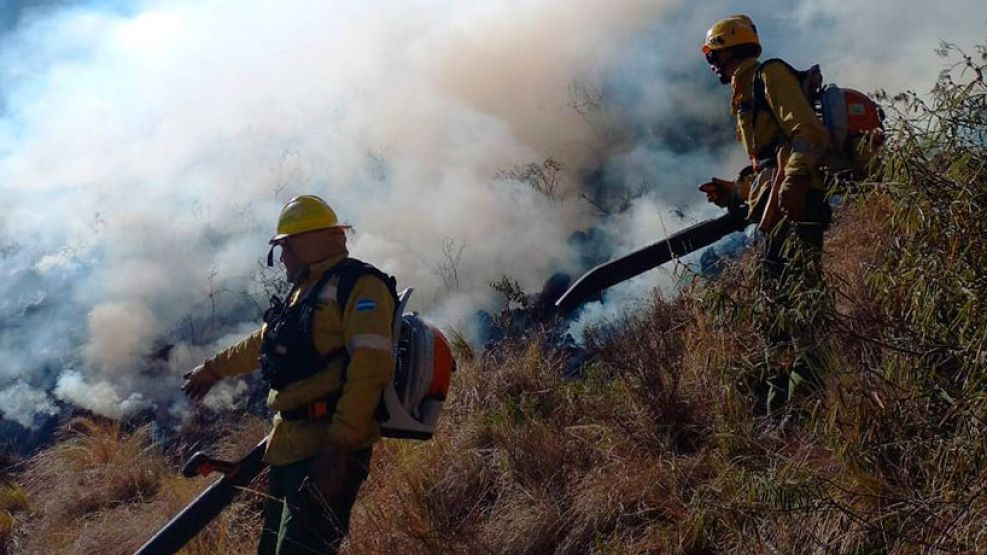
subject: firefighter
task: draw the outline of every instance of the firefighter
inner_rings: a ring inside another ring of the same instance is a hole
[[[716,22],[708,31],[702,49],[710,68],[720,82],[732,88],[731,113],[735,117],[737,136],[751,163],[735,180],[714,179],[699,186],[710,202],[726,207],[746,204],[748,222],[756,224],[766,237],[761,260],[761,282],[770,304],[762,326],[770,347],[793,346],[797,352],[792,367],[766,377],[760,401],[764,412],[772,412],[783,404],[801,382],[816,380],[813,358],[813,320],[804,316],[818,311],[806,305],[816,306],[823,289],[820,264],[824,233],[830,223],[830,209],[825,197],[825,178],[818,165],[829,146],[828,134],[803,92],[800,80],[786,64],[779,61],[762,64],[758,58],[762,51],[756,27],[747,15],[735,15]]]
[[[271,386],[266,403],[275,414],[264,459],[270,466],[270,497],[265,506],[264,524],[258,549],[259,554],[335,553],[348,530],[351,508],[368,473],[373,445],[380,437],[380,427],[375,414],[383,388],[393,380],[394,366],[392,321],[395,301],[387,285],[376,274],[363,274],[356,280],[344,306],[338,306],[335,291],[340,277],[332,271],[347,259],[346,226],[340,224],[333,209],[319,197],[307,195],[294,198],[282,208],[275,235],[270,239],[269,266],[277,247],[292,289],[284,303],[273,300],[260,329],[239,343],[215,355],[189,373],[182,389],[193,400],[200,401],[217,381],[260,368]]]

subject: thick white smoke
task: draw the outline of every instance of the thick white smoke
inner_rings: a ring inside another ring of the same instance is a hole
[[[417,306],[448,325],[493,302],[488,283],[508,274],[533,291],[553,272],[585,270],[583,246],[570,240],[573,232],[597,227],[610,255],[633,249],[716,211],[705,206],[693,185],[713,174],[728,175],[744,162],[733,144],[726,91],[714,83],[697,51],[704,31],[716,17],[752,9],[725,0],[696,6],[678,1],[521,0],[502,2],[381,2],[159,1],[77,4],[40,12],[22,11],[14,28],[0,27],[0,225],[0,398],[3,417],[26,425],[62,400],[114,417],[145,408],[173,409],[181,372],[255,326],[266,295],[257,267],[280,206],[294,194],[322,194],[353,227],[352,254],[376,263],[417,289]],[[754,10],[770,54],[782,54],[798,66],[820,61],[828,77],[864,89],[922,86],[935,74],[934,50],[940,37],[968,44],[982,37],[985,9],[973,0],[956,1],[955,15],[942,16],[918,1],[910,12],[898,2],[872,2],[858,12],[834,0],[798,3],[764,2]],[[214,402],[233,402],[239,389],[233,385]],[[179,344],[169,352],[152,356],[165,342]],[[653,274],[638,282],[645,289],[657,283]],[[612,210],[626,196],[632,210]]]

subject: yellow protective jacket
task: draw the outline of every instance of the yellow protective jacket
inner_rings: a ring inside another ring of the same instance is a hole
[[[321,355],[345,346],[350,358],[344,374],[344,363],[338,359],[331,360],[324,370],[288,385],[282,390],[271,389],[266,403],[274,411],[297,409],[327,397],[333,392],[343,391],[330,420],[284,420],[279,413],[275,415],[265,457],[267,463],[277,466],[289,464],[314,456],[326,441],[353,449],[366,448],[380,438],[380,427],[375,414],[382,391],[393,380],[394,366],[392,321],[395,308],[393,298],[386,285],[377,276],[363,275],[355,282],[346,307],[339,307],[336,300],[337,277],[332,278],[323,289],[314,310],[312,320],[314,345]],[[223,378],[257,370],[264,326],[259,330],[205,362],[205,369]],[[311,266],[309,272],[288,302],[296,304],[323,274],[345,258],[345,254]],[[362,301],[361,310],[357,310],[357,301]]]
[[[829,147],[828,133],[810,105],[796,76],[783,63],[767,63],[762,70],[765,106],[761,107],[755,119],[754,114],[754,78],[761,63],[755,57],[742,62],[735,72],[731,84],[733,93],[732,104],[732,113],[736,118],[737,136],[751,160],[775,159],[780,148],[783,152],[781,163],[786,175],[805,175],[810,177],[810,186],[821,190],[825,188],[822,174],[817,166]],[[750,189],[747,199],[750,206],[755,206],[761,194],[766,194],[765,186]]]

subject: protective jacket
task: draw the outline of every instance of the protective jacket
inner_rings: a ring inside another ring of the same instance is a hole
[[[809,175],[811,188],[824,191],[824,179],[817,165],[828,147],[828,134],[809,103],[797,78],[781,63],[768,63],[761,69],[764,87],[764,107],[755,111],[754,80],[761,64],[754,57],[740,63],[732,78],[732,113],[736,118],[737,137],[744,147],[756,172],[779,163],[786,175]],[[746,194],[749,206],[756,206],[762,194],[767,194],[767,187],[754,185]],[[742,190],[748,189],[749,184],[742,184]],[[755,183],[767,181],[754,179]]]
[[[336,294],[338,277],[332,277],[319,293],[311,318],[313,344],[319,355],[345,350],[349,357],[327,357],[324,368],[319,368],[306,377],[269,392],[267,404],[276,413],[264,461],[276,466],[291,464],[314,456],[327,440],[343,447],[362,450],[380,439],[380,429],[375,413],[383,390],[393,379],[394,367],[392,319],[395,308],[393,296],[387,286],[376,276],[364,275],[356,280],[344,308],[337,305]],[[221,352],[205,363],[207,370],[223,378],[256,370],[266,325],[239,343]],[[322,276],[348,256],[344,254],[311,266],[286,303],[291,306],[301,301]],[[325,398],[338,398],[333,413],[326,419],[287,419],[281,411],[294,412]]]

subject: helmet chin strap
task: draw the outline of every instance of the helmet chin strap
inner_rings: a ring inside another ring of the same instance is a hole
[[[269,250],[267,257],[267,266],[269,267],[273,267],[274,265],[274,249],[277,245],[276,244],[272,244]]]

